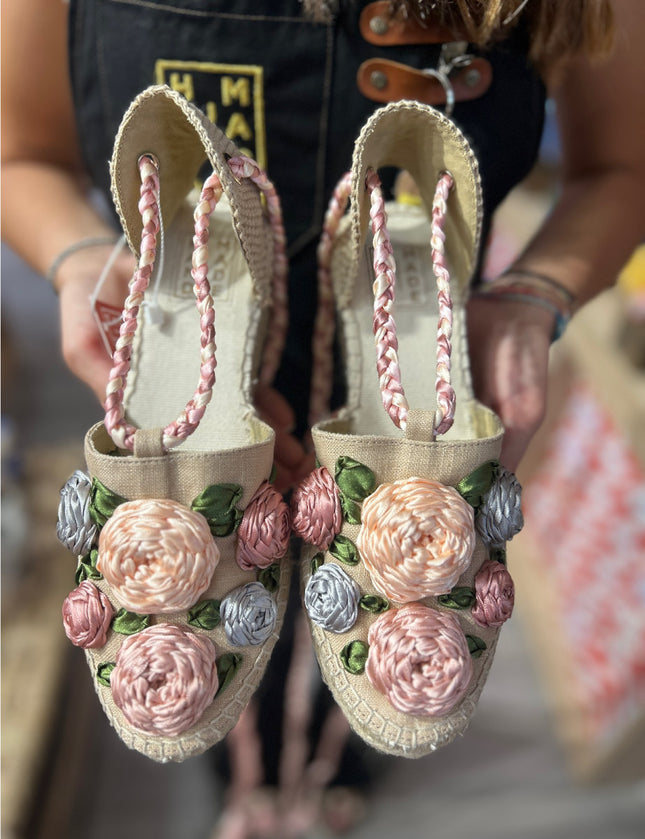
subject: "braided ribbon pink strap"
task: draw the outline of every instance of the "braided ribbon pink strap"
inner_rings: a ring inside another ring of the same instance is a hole
[[[130,293],[125,301],[119,338],[116,345],[105,400],[105,427],[118,447],[133,450],[136,427],[125,421],[123,400],[132,354],[132,343],[137,327],[139,311],[152,274],[156,251],[156,239],[159,229],[159,179],[157,165],[151,156],[143,155],[138,162],[141,181],[141,198],[139,204],[143,225],[139,265],[130,283]],[[208,261],[209,219],[223,193],[222,183],[214,171],[205,181],[194,213],[195,223],[194,247],[191,273],[200,321],[201,362],[198,386],[193,396],[177,419],[162,430],[162,447],[167,451],[180,443],[197,429],[212,395],[216,366],[215,349],[214,308],[207,275]],[[228,160],[235,177],[248,177],[255,181],[267,197],[274,239],[274,289],[283,304],[274,306],[274,322],[277,316],[278,325],[274,327],[274,354],[279,351],[281,330],[286,332],[286,272],[285,239],[281,221],[280,205],[272,185],[254,162],[240,156]]]
[[[395,298],[396,269],[390,237],[386,225],[387,220],[380,180],[376,172],[370,169],[366,178],[366,186],[370,194],[371,209],[370,213],[374,255],[374,311],[373,326],[377,355],[377,369],[384,408],[396,426],[405,430],[409,408],[402,385],[398,356],[398,342],[393,310]],[[315,422],[327,409],[332,377],[333,293],[330,269],[334,240],[341,217],[345,211],[351,190],[351,173],[347,173],[336,187],[325,218],[318,254],[318,311],[314,330],[311,408],[311,421]],[[434,435],[445,433],[453,425],[455,409],[455,394],[450,382],[451,360],[452,304],[449,273],[446,266],[444,249],[445,233],[446,201],[454,182],[450,173],[443,173],[438,180],[433,203],[431,234],[432,260],[438,287],[439,319],[437,349],[437,406],[434,422]]]
[[[334,300],[331,273],[331,257],[339,223],[345,212],[351,192],[351,172],[347,172],[338,183],[331,198],[324,221],[322,233],[317,252],[318,266],[318,301],[312,341],[312,370],[309,424],[314,425],[328,410],[333,378],[333,362],[332,347],[334,332]]]
[[[444,434],[453,426],[456,406],[456,394],[451,384],[452,320],[452,300],[450,288],[450,277],[445,258],[445,223],[447,212],[447,200],[450,192],[454,185],[454,179],[450,173],[444,172],[440,177],[436,187],[432,210],[431,241],[433,268],[438,288],[438,308],[439,316],[437,342],[437,361],[436,382],[437,404],[434,423],[435,435]]]

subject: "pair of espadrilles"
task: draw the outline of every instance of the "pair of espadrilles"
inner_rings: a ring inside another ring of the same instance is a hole
[[[356,142],[352,170],[338,186],[325,221],[320,250],[320,302],[314,338],[313,413],[322,414],[329,389],[334,300],[346,354],[348,403],[334,418],[318,419],[312,430],[318,466],[294,492],[290,509],[271,483],[274,434],[252,407],[255,384],[272,382],[284,341],[286,284],[285,240],[277,195],[267,176],[192,105],[167,87],[152,87],[138,96],[121,121],[111,166],[114,201],[138,267],[131,282],[107,393],[105,421],[90,429],[84,442],[88,474],[76,472],[61,491],[58,536],[78,558],[75,587],[62,606],[65,630],[72,643],[84,648],[101,704],[125,744],[158,761],[183,760],[222,740],[235,724],[265,672],[284,617],[291,570],[290,533],[302,537],[302,592],[323,677],[357,733],[381,752],[418,757],[448,742],[467,727],[490,666],[500,627],[512,611],[513,585],[504,563],[504,542],[520,527],[519,486],[497,463],[504,431],[496,415],[472,398],[464,308],[479,238],[482,199],[476,159],[459,130],[439,112],[414,102],[396,102],[374,113]],[[395,220],[390,232],[377,170],[391,164],[410,171],[428,210],[419,235]],[[398,245],[423,271],[412,279],[404,258],[398,277],[393,254]],[[205,160],[213,170],[197,196],[192,189]],[[151,285],[162,319],[144,316]]]

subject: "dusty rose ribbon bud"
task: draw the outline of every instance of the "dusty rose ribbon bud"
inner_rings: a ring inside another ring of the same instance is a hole
[[[69,640],[75,645],[84,649],[104,647],[107,639],[107,634],[114,614],[114,610],[107,596],[92,583],[85,580],[67,596],[63,604],[62,610],[64,629]]]
[[[238,565],[244,570],[251,570],[255,568],[266,568],[285,554],[288,546],[291,526],[290,512],[280,493],[269,482],[263,482],[246,508],[238,530],[238,539],[236,557]]]
[[[57,535],[62,544],[77,556],[82,556],[89,552],[95,540],[98,529],[90,517],[91,479],[80,470],[76,470],[60,491],[60,499],[58,511]]]
[[[293,515],[292,527],[294,533],[308,543],[316,546],[325,551],[342,528],[342,514],[339,490],[332,476],[325,467],[318,467],[294,489],[291,503]]]
[[[172,500],[144,499],[121,504],[104,526],[100,535],[97,568],[112,588],[119,603],[127,609],[142,614],[158,614],[175,612],[190,608],[208,587],[220,556],[206,520],[203,516]]]
[[[362,524],[357,541],[358,548],[376,588],[397,602],[404,603],[449,592],[470,563],[475,544],[474,519],[472,507],[453,488],[419,477],[383,484],[364,501],[362,511]]]
[[[406,714],[439,717],[448,714],[466,695],[472,676],[472,662],[466,638],[456,618],[451,613],[442,613],[416,603],[383,613],[371,626],[368,634],[369,652],[365,672],[374,688],[385,695],[394,708]]]
[[[511,617],[514,604],[514,584],[510,574],[503,564],[496,561],[486,561],[476,576],[475,582],[476,603],[472,610],[472,617],[481,627],[499,627]]]
[[[304,598],[305,607],[311,620],[324,629],[336,633],[342,633],[348,631],[354,624],[357,618],[360,595],[360,590],[358,586],[340,566],[332,562],[323,565],[309,578],[305,591]]]

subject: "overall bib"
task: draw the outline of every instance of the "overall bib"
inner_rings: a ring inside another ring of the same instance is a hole
[[[357,85],[357,70],[367,59],[386,58],[414,68],[437,68],[441,48],[438,44],[376,46],[362,36],[358,20],[366,1],[341,0],[334,22],[322,24],[305,19],[299,0],[235,0],[72,0],[70,18],[70,65],[79,136],[87,168],[95,184],[108,194],[108,162],[120,119],[134,96],[151,83],[167,83],[203,108],[209,117],[267,170],[281,197],[290,255],[290,327],[284,362],[275,384],[296,409],[299,433],[304,431],[309,392],[310,344],[316,297],[315,251],[325,207],[338,178],[350,167],[353,144],[362,125],[379,104],[361,93]],[[486,226],[496,206],[529,171],[536,157],[543,124],[544,86],[527,60],[525,38],[519,30],[505,43],[487,51],[469,48],[467,52],[485,56],[492,68],[492,82],[485,93],[471,101],[457,102],[453,116],[478,155],[483,182]]]

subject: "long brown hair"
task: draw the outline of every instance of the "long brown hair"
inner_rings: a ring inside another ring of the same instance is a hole
[[[610,0],[527,0],[468,0],[391,0],[393,14],[413,15],[421,20],[428,19],[439,21],[465,33],[471,43],[485,45],[507,37],[511,29],[524,20],[528,23],[530,35],[530,56],[540,68],[547,69],[559,63],[562,59],[582,54],[591,57],[600,57],[607,54],[613,45],[614,27]]]
[[[393,15],[413,16],[420,20],[440,22],[464,34],[469,42],[484,46],[507,37],[512,29],[522,22],[527,22],[530,36],[530,57],[543,72],[554,69],[563,59],[581,54],[590,57],[601,57],[609,52],[613,44],[614,30],[611,0],[520,0],[389,0]],[[307,14],[317,20],[328,20],[333,16],[338,0],[301,0]]]

